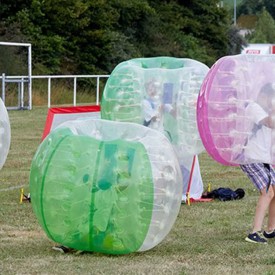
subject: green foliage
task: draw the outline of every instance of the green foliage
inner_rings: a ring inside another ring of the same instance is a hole
[[[270,14],[273,18],[275,21],[275,3],[274,1],[266,0],[265,1],[265,7],[266,9]]]
[[[227,10],[218,7],[219,0],[211,0],[206,2],[198,0],[185,1],[184,5],[181,1],[137,0],[130,1],[126,0],[47,0],[11,1],[3,0],[1,6],[0,41],[18,41],[33,43],[33,67],[34,73],[65,74],[109,74],[118,63],[135,57],[169,56],[194,58],[210,66],[220,57],[227,54],[228,34],[230,24]],[[11,29],[15,30],[10,34]]]
[[[258,13],[258,18],[259,18],[254,31],[249,35],[248,34],[247,38],[250,43],[273,43],[275,40],[275,22],[271,15],[264,9],[259,15]]]
[[[190,32],[200,40],[200,47],[203,47],[208,56],[213,58],[211,63],[215,61],[222,56],[227,54],[228,36],[228,32],[230,25],[229,17],[225,9],[218,8],[217,1],[198,1],[199,5],[197,3],[194,5],[196,1],[192,1],[191,9],[193,14],[189,18],[189,23],[187,26],[187,32],[190,28],[194,30]],[[198,21],[198,23],[195,22]]]
[[[237,14],[238,16],[242,14],[254,14],[258,13],[262,9],[264,5],[264,1],[262,0],[244,0],[240,6],[238,7]]]
[[[223,6],[226,7],[232,8],[233,10],[234,6],[234,0],[222,0],[218,2],[223,2]],[[237,7],[243,3],[245,1],[243,0],[236,0],[236,5]]]
[[[9,47],[1,46],[0,49],[1,53],[0,58],[0,76],[4,73],[9,76],[14,75],[26,75],[28,74],[27,61],[27,50],[25,47],[24,49],[17,47]],[[14,61],[10,63],[9,57],[13,57]]]
[[[241,14],[247,15],[256,14],[260,12],[265,8],[271,15],[275,20],[275,3],[274,1],[266,0],[243,0],[241,4],[238,6],[237,13],[238,16],[243,15]]]
[[[152,45],[149,43],[149,48],[148,57],[152,51],[156,55],[160,52],[164,55],[180,57],[187,57],[196,59],[210,66],[220,57],[226,54],[227,44],[228,39],[227,32],[229,25],[226,9],[218,8],[217,1],[209,1],[206,3],[202,1],[188,1],[183,4],[179,1],[168,1],[160,5],[159,1],[151,1],[152,6],[158,15],[158,18],[154,22],[156,23],[150,30]]]
[[[23,9],[28,8],[31,4],[32,0],[1,0],[0,5],[1,3],[0,16],[1,20],[14,16],[17,12]]]

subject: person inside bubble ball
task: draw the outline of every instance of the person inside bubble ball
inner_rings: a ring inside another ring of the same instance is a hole
[[[252,232],[245,238],[246,241],[254,243],[261,243],[266,244],[268,239],[275,238],[275,171],[271,164],[272,132],[275,128],[274,118],[272,121],[275,110],[274,102],[275,98],[275,84],[267,83],[261,89],[257,98],[256,102],[249,103],[246,108],[246,116],[254,123],[251,136],[249,137],[245,146],[244,153],[245,158],[249,159],[250,164],[241,164],[240,166],[242,170],[259,191],[260,193],[256,208],[254,219]],[[266,211],[268,211],[268,219],[267,230],[262,232],[262,228]],[[265,164],[256,160],[265,159]]]
[[[160,92],[161,94],[160,87],[161,85],[156,81],[152,78],[150,81],[145,84],[146,97],[144,99],[142,104],[143,108],[143,112],[144,120],[143,125],[148,127],[162,131],[164,131],[163,126],[163,114],[164,112],[171,113],[174,117],[175,115],[175,111],[173,107],[172,106],[172,102],[163,102],[163,99],[160,98]],[[173,95],[171,90],[170,96],[171,100]],[[173,84],[171,83],[164,83],[167,84]]]
[[[152,128],[159,128],[161,105],[159,101],[157,84],[153,79],[145,84],[146,97],[143,101],[143,108],[144,120],[143,125],[145,126],[149,126]]]

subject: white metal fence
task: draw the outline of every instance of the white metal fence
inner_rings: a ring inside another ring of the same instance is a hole
[[[32,48],[31,44],[27,43],[4,42],[0,42],[0,46],[8,46],[23,47],[27,47],[28,51],[27,65],[28,69],[28,76],[6,76],[4,72],[0,77],[2,84],[2,91],[1,96],[3,101],[6,105],[6,85],[9,83],[13,83],[17,84],[18,96],[18,101],[17,106],[6,106],[8,110],[9,109],[32,109],[32,79],[47,79],[48,83],[48,89],[47,87],[48,95],[48,107],[52,106],[51,105],[51,90],[52,88],[51,83],[52,79],[73,79],[73,100],[72,104],[75,106],[77,104],[76,100],[77,88],[77,79],[82,78],[91,78],[96,79],[96,105],[99,105],[100,89],[100,80],[104,78],[108,78],[110,75],[32,75]],[[27,86],[27,91],[26,96],[24,93],[25,83]],[[23,97],[27,96],[27,100]]]
[[[8,46],[23,47],[27,47],[28,51],[27,65],[28,69],[28,76],[22,76],[10,78],[11,77],[6,77],[4,73],[3,73],[1,78],[2,80],[2,99],[5,104],[5,91],[6,83],[17,83],[18,85],[18,106],[16,107],[11,107],[8,109],[32,109],[32,45],[29,43],[4,42],[0,42],[0,46]],[[28,87],[28,105],[26,108],[24,105],[24,84],[26,83]]]
[[[51,97],[52,83],[52,79],[73,79],[73,101],[72,103],[74,107],[78,103],[76,102],[77,88],[77,80],[81,78],[89,78],[96,79],[96,105],[99,105],[100,91],[100,80],[105,78],[105,79],[109,77],[109,75],[43,75],[21,76],[6,76],[4,73],[0,78],[2,82],[2,99],[5,104],[6,92],[6,83],[18,83],[18,106],[5,106],[9,109],[27,109],[32,110],[32,88],[28,94],[28,102],[27,106],[24,106],[24,83],[28,83],[29,86],[30,79],[47,79],[47,95],[48,107],[51,108]]]

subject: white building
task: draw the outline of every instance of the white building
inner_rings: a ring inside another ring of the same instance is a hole
[[[275,44],[248,44],[248,46],[242,49],[241,54],[275,54]]]

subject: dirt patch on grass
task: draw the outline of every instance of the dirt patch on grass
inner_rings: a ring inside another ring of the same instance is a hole
[[[21,230],[16,229],[13,227],[7,226],[3,226],[1,227],[0,228],[0,238],[1,242],[7,242],[24,241],[27,239],[38,239],[44,237],[45,237],[45,233],[43,231],[39,231]]]

